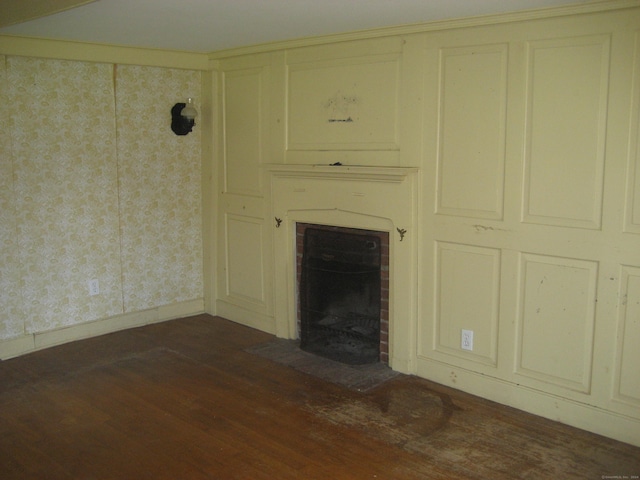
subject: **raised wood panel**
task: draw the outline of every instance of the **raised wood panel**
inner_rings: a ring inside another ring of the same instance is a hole
[[[636,33],[635,49],[634,50],[633,100],[631,108],[631,121],[627,177],[628,181],[625,211],[625,232],[640,233],[640,33]]]
[[[518,323],[519,337],[519,352],[515,371],[520,375],[588,394],[590,386],[595,315],[597,262],[566,258],[537,255],[525,253],[521,255],[520,274],[520,302]]]
[[[564,39],[529,42],[528,47],[527,114],[523,211],[523,222],[594,229],[600,229],[601,220],[609,66],[610,36],[590,36]]]
[[[437,252],[436,291],[435,316],[436,320],[435,349],[439,351],[469,358],[488,364],[495,365],[497,357],[497,339],[499,304],[500,274],[500,250],[452,243],[438,242],[436,248]],[[472,330],[474,334],[472,351],[461,349],[461,331],[463,330]]]
[[[264,260],[264,234],[263,223],[261,219],[228,214],[226,218],[226,269],[227,295],[241,301],[246,301],[256,304],[265,304]]]
[[[224,72],[224,168],[225,178],[224,187],[226,192],[240,194],[257,195],[261,194],[261,179],[259,166],[261,162],[262,152],[262,124],[263,82],[264,70],[260,68]]]
[[[288,74],[288,150],[312,151],[317,150],[348,150],[353,151],[398,150],[398,107],[399,55],[382,55],[369,58],[336,60],[289,65]]]
[[[490,46],[441,49],[440,56],[438,183],[437,213],[480,218],[501,219],[503,208],[505,145],[505,114],[507,94],[507,45],[494,45]]]
[[[621,279],[619,311],[617,368],[616,369],[614,398],[640,407],[640,377],[638,373],[638,365],[640,365],[640,324],[640,267],[623,266],[621,270]]]

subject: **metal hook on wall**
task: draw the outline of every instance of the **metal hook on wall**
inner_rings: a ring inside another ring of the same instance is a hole
[[[404,229],[397,228],[397,230],[400,236],[400,241],[402,242],[407,231],[408,230]]]
[[[276,224],[276,228],[279,228],[281,225],[282,221],[283,220],[277,217],[275,217]]]

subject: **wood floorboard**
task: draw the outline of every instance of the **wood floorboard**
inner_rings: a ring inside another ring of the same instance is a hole
[[[441,386],[417,377],[400,375],[367,392],[358,392],[246,352],[252,347],[274,339],[270,335],[215,317],[200,315],[71,343],[0,363],[0,479],[120,480],[281,479],[501,479],[594,478],[640,475],[640,448],[594,435]]]

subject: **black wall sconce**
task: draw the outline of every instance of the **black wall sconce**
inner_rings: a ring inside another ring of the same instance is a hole
[[[172,107],[171,112],[172,119],[171,126],[172,131],[177,135],[186,135],[193,130],[192,129],[195,124],[195,117],[197,116],[197,112],[193,104],[193,99],[189,98],[186,103],[177,103]]]

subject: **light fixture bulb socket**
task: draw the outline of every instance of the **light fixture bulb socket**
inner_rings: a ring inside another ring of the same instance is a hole
[[[197,116],[197,111],[194,106],[192,98],[188,98],[186,105],[181,111],[181,115],[189,120],[194,120]]]

